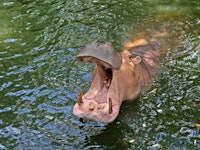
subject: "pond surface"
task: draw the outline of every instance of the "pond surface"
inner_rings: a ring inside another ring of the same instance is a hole
[[[145,0],[141,1],[133,0],[118,0],[114,1],[92,0],[79,1],[71,0],[1,0],[0,5],[0,116],[0,149],[106,149],[200,149],[200,109],[200,13],[200,0],[191,1],[185,0]],[[160,64],[161,71],[146,91],[142,92],[138,99],[132,102],[124,102],[118,117],[113,123],[107,124],[83,121],[72,114],[72,108],[76,101],[77,93],[80,88],[85,92],[89,88],[92,74],[93,64],[83,64],[75,61],[75,57],[84,45],[93,40],[111,41],[116,48],[121,49],[124,43],[143,29],[150,31],[156,31],[158,18],[165,18],[163,24],[168,20],[173,29],[167,31],[172,35],[168,42],[169,46],[165,57]]]

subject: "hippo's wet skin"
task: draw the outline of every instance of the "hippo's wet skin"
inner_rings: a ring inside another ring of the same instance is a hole
[[[159,55],[159,53],[155,51],[151,44],[144,39],[138,39],[140,40],[126,44],[123,52],[117,52],[111,43],[102,44],[96,41],[89,43],[77,56],[77,60],[79,61],[97,63],[94,69],[92,82],[90,87],[88,91],[84,94],[80,90],[78,96],[78,101],[75,105],[73,109],[73,113],[78,116],[84,119],[107,123],[111,122],[115,120],[119,113],[120,107],[123,101],[130,99],[134,99],[140,94],[141,90],[144,85],[149,84],[153,76],[154,70],[156,66],[155,60]]]

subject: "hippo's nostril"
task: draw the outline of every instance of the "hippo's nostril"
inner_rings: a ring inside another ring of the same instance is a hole
[[[109,99],[109,114],[113,113],[112,112],[112,101],[110,97]]]
[[[77,100],[78,100],[78,104],[80,107],[81,103],[83,103],[82,96],[83,95],[82,90],[79,90]]]

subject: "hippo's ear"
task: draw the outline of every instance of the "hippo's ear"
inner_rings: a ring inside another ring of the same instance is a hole
[[[141,61],[141,57],[139,56],[135,56],[137,57],[132,58],[132,62],[135,64],[139,64]]]

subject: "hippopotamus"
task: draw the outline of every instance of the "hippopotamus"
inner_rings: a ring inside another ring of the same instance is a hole
[[[149,41],[144,38],[142,38],[125,44],[123,51],[117,51],[115,47],[109,42],[103,43],[96,41],[94,41],[86,45],[78,55],[77,54],[76,60],[82,62],[90,62],[96,64],[93,73],[92,82],[90,87],[88,91],[84,95],[81,89],[78,93],[77,102],[74,106],[73,110],[73,114],[82,118],[86,120],[92,120],[97,122],[101,122],[108,123],[113,122],[117,117],[120,111],[120,107],[123,101],[128,100],[132,100],[136,99],[141,92],[142,88],[147,85],[151,82],[155,74],[157,58],[159,58],[160,54],[154,47],[153,42]]]

